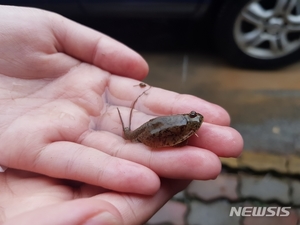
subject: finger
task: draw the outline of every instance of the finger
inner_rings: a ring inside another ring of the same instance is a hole
[[[159,179],[153,171],[139,164],[122,159],[110,156],[96,149],[90,148],[74,143],[61,141],[50,144],[40,151],[36,157],[32,157],[24,158],[18,165],[14,165],[15,168],[20,169],[24,169],[44,174],[52,177],[76,180],[108,189],[123,192],[127,192],[145,194],[152,194],[156,192],[160,185]]]
[[[193,146],[197,146],[203,148],[208,149],[213,152],[220,157],[238,157],[241,153],[243,149],[243,139],[239,132],[234,129],[230,127],[226,127],[212,124],[203,123],[200,128],[197,132],[197,136],[194,135],[189,139],[188,144]]]
[[[21,214],[6,221],[3,225],[11,225],[20,224],[24,225],[39,224],[48,225],[83,224],[123,224],[122,216],[114,206],[106,201],[101,200],[93,198],[87,199],[79,199],[75,200],[51,205],[47,206]]]
[[[54,28],[55,36],[58,42],[58,50],[66,53],[82,61],[92,64],[112,73],[119,75],[131,77],[138,80],[145,78],[148,72],[148,66],[146,62],[139,54],[117,41],[101,33],[79,24],[55,14],[52,14],[52,21]]]
[[[214,179],[220,172],[221,166],[219,158],[212,152],[205,149],[198,148],[191,146],[186,146],[178,148],[169,148],[153,149],[140,143],[133,143],[108,132],[93,132],[86,136],[82,143],[83,144],[97,149],[102,148],[100,149],[110,155],[111,155],[134,162],[141,164],[149,168],[162,177],[181,179]]]
[[[204,121],[210,123],[221,125],[230,125],[230,118],[228,113],[221,107],[201,99],[194,96],[175,93],[176,92],[169,91],[162,89],[153,87],[140,97],[135,106],[135,108],[145,113],[155,115],[164,115],[183,114],[188,113],[191,111],[196,111],[204,116]],[[120,78],[116,76],[111,76],[110,79],[108,98],[111,104],[118,105],[126,106],[130,108],[132,104],[136,99],[145,89],[135,85],[139,83],[134,80],[126,78]]]
[[[160,189],[156,194],[152,196],[136,195],[118,194],[112,193],[106,193],[98,197],[103,200],[108,201],[116,207],[120,214],[125,224],[144,224],[174,195],[185,188],[191,182],[187,180],[176,180],[162,179],[162,185]]]

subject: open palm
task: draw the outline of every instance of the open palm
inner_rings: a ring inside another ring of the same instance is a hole
[[[61,179],[74,180],[98,187],[96,193],[79,192],[89,197],[100,193],[105,189],[118,192],[151,195],[160,193],[163,189],[160,178],[175,179],[211,179],[219,175],[221,165],[217,156],[234,157],[240,154],[242,147],[242,139],[236,131],[228,126],[230,122],[228,114],[220,107],[193,96],[183,95],[152,87],[136,104],[136,111],[133,116],[133,129],[156,115],[166,115],[196,111],[204,115],[204,123],[197,133],[199,137],[191,138],[189,145],[181,148],[152,149],[142,144],[125,141],[122,137],[122,129],[116,108],[119,107],[126,123],[132,103],[144,89],[138,86],[140,80],[146,76],[148,69],[146,62],[137,54],[123,45],[102,34],[75,23],[55,14],[32,9],[0,7],[0,115],[0,164],[7,167],[42,174],[53,178],[36,175],[34,179],[26,178],[33,187],[40,182],[56,193],[62,188],[67,191],[66,196],[60,196],[55,200],[55,196],[49,195],[49,202],[55,203],[63,200],[74,191],[60,185]],[[12,175],[16,180],[20,179],[15,172],[7,172],[8,179]],[[123,195],[109,193],[102,196],[118,198]],[[161,200],[158,205],[162,204],[167,198]],[[97,195],[93,199],[100,200]],[[174,194],[177,190],[168,192]]]

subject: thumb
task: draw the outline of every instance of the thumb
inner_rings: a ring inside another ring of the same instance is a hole
[[[85,225],[102,224],[111,225],[115,225],[124,224],[119,213],[116,208],[106,201],[89,198],[90,199],[79,199],[61,203],[55,204],[34,210],[27,212],[21,214],[6,221],[3,225],[19,225],[17,224],[28,225],[36,224],[45,225],[64,225],[68,224]]]

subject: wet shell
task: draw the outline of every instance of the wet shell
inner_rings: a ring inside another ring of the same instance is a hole
[[[200,114],[193,111],[188,114],[181,114],[169,116],[163,116],[152,119],[147,122],[135,130],[130,132],[129,128],[124,128],[124,137],[129,140],[138,141],[148,146],[156,148],[165,147],[175,146],[180,144],[186,142],[188,138],[192,136],[200,127],[203,121],[203,116]]]

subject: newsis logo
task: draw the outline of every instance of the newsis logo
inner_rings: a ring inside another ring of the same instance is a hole
[[[234,216],[234,215],[239,217],[241,216],[245,217],[254,216],[260,217],[264,216],[268,217],[277,216],[282,217],[286,217],[290,215],[290,213],[289,209],[291,209],[291,207],[252,207],[248,206],[250,207],[231,207],[230,213],[229,215],[230,217]]]

